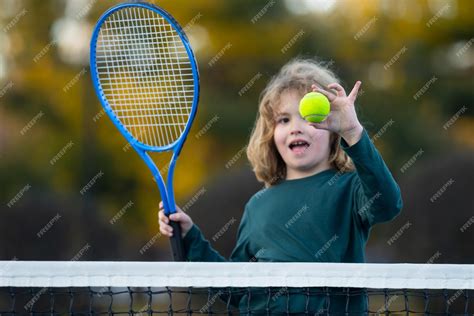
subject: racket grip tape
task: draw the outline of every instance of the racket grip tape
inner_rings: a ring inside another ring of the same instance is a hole
[[[170,225],[173,229],[173,235],[170,239],[171,247],[173,255],[174,261],[186,261],[185,255],[184,246],[181,236],[181,230],[180,223],[175,221],[170,220]]]

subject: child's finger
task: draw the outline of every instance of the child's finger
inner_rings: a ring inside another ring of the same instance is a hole
[[[166,231],[160,226],[159,231],[162,235],[166,235]]]
[[[170,226],[166,223],[162,221],[157,222],[159,223],[160,230],[161,229],[167,230],[168,229],[166,228]]]
[[[172,234],[165,228],[164,227],[160,227],[160,233],[163,235],[171,237]]]
[[[337,95],[343,97],[347,96],[346,95],[345,89],[339,84],[337,83],[332,83],[327,86],[328,89],[333,89],[337,91]]]
[[[162,209],[163,207],[163,201],[160,201],[159,204],[159,208]]]
[[[311,87],[313,92],[316,92],[319,88],[319,86],[315,84],[314,83]]]
[[[355,100],[358,94],[360,86],[361,86],[361,81],[357,81],[354,86],[352,90],[349,95],[349,97],[350,99]]]
[[[166,232],[170,232],[172,231],[172,227],[166,223],[162,221],[160,221],[159,224],[160,230],[164,230]]]
[[[309,124],[317,129],[329,130],[329,127],[327,121],[324,121],[320,123],[311,123]]]
[[[159,225],[162,226],[162,225],[165,226],[169,226],[169,220],[166,216],[164,217],[160,217],[158,220]]]
[[[182,214],[184,213],[174,213],[170,215],[169,218],[174,221],[178,221],[178,222],[182,220],[183,219],[183,215]]]
[[[164,212],[160,212],[159,216],[159,220],[163,222],[164,223],[168,224],[169,223],[169,219],[165,214],[164,216]]]
[[[316,90],[313,91],[318,92],[326,96],[331,103],[336,97],[334,94],[334,93],[329,92],[320,88],[316,87]]]

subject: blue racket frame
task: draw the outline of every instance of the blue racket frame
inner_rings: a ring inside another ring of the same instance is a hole
[[[199,101],[199,74],[196,61],[188,39],[178,22],[167,12],[160,7],[147,3],[137,2],[131,3],[122,3],[107,10],[99,19],[93,31],[90,46],[90,65],[93,84],[97,95],[105,111],[114,124],[121,133],[143,160],[151,171],[160,191],[162,197],[164,209],[167,216],[176,212],[173,185],[173,177],[175,165],[192,124],[196,114]],[[180,137],[173,143],[166,146],[158,147],[150,146],[139,141],[127,130],[116,116],[110,106],[103,92],[98,76],[96,65],[96,44],[100,29],[107,18],[116,11],[123,9],[129,7],[136,7],[150,9],[164,18],[176,31],[180,37],[188,55],[191,65],[194,82],[194,96],[190,115],[184,130]],[[170,162],[166,184],[156,165],[147,152],[164,152],[172,150],[173,154]],[[181,237],[174,234],[173,238],[178,238],[182,244]],[[175,260],[183,261],[184,258],[175,258]]]

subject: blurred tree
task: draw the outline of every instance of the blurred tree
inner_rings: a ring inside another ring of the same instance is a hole
[[[357,79],[364,82],[357,104],[360,120],[369,132],[395,176],[403,182],[402,190],[410,190],[418,182],[414,172],[431,160],[456,165],[465,162],[446,159],[453,150],[470,153],[474,147],[472,110],[474,57],[472,42],[474,2],[469,0],[449,1],[362,1],[350,0],[326,2],[316,1],[173,1],[153,1],[172,13],[185,28],[196,51],[201,77],[201,97],[199,113],[178,162],[175,177],[175,192],[180,205],[186,204],[203,186],[210,189],[190,210],[210,236],[229,220],[229,214],[238,217],[245,202],[259,186],[250,178],[248,163],[243,155],[232,168],[225,168],[226,163],[242,150],[246,144],[256,116],[259,94],[273,75],[289,60],[297,56],[319,58],[330,63],[348,90]],[[9,232],[1,232],[5,244],[12,238],[29,244],[3,252],[4,258],[8,259],[17,253],[26,258],[62,258],[88,240],[101,250],[89,258],[154,259],[169,258],[168,240],[157,237],[156,215],[159,193],[146,166],[126,143],[103,113],[91,86],[87,50],[90,33],[96,20],[105,9],[121,1],[69,0],[32,1],[0,0],[0,158],[0,209]],[[58,244],[57,252],[46,255],[21,249],[45,248],[44,240],[35,239],[36,227],[18,224],[21,218],[45,225],[58,211],[59,203],[67,214],[67,220],[54,224],[58,232],[74,235]],[[425,151],[416,168],[411,168],[402,176],[400,168],[421,149]],[[230,247],[222,245],[233,239],[237,223],[215,245],[228,254]],[[404,256],[388,247],[382,254],[395,260]],[[18,201],[8,206],[27,184],[32,187]],[[140,249],[149,241],[155,248],[141,256]],[[451,256],[461,261],[467,258],[463,248]],[[114,223],[110,223],[130,201],[134,203]],[[82,195],[81,190],[100,173],[93,186]],[[373,234],[375,244],[385,238],[378,229]],[[454,197],[463,201],[464,192],[453,187]],[[167,158],[155,156],[160,168],[166,167]],[[407,205],[406,216],[411,217],[415,209]],[[18,229],[21,235],[11,235],[11,229]],[[416,191],[410,192],[420,198],[426,198]]]

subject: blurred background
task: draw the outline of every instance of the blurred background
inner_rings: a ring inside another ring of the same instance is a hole
[[[201,100],[197,117],[177,164],[175,175],[175,190],[178,204],[194,219],[214,248],[228,257],[236,241],[236,234],[245,204],[263,185],[256,181],[245,155],[245,148],[256,116],[259,94],[269,80],[286,62],[295,57],[315,57],[330,64],[348,90],[358,79],[364,83],[357,102],[358,116],[401,187],[404,203],[402,214],[393,221],[373,227],[367,249],[367,262],[474,263],[474,182],[474,121],[472,108],[474,97],[474,2],[470,0],[354,0],[174,1],[150,1],[169,11],[186,30],[196,54],[201,76]],[[160,236],[157,220],[159,192],[149,170],[104,114],[92,86],[89,68],[89,42],[94,24],[103,12],[121,1],[73,0],[0,0],[0,260],[170,260],[169,240]],[[169,156],[156,155],[155,159],[160,169],[166,168]]]

